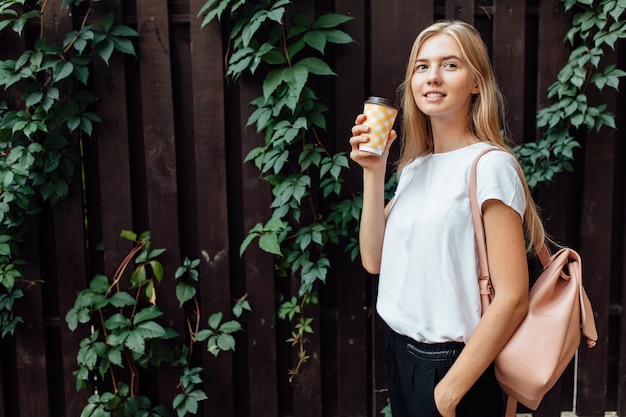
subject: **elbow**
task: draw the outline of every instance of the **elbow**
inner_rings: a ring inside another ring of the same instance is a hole
[[[512,294],[505,296],[501,294],[500,297],[496,296],[499,299],[498,302],[503,308],[503,312],[509,319],[511,323],[515,323],[516,326],[522,321],[527,314],[529,309],[529,305],[528,292],[517,294]],[[494,297],[494,303],[496,300]]]
[[[528,293],[526,292],[523,294],[521,294],[515,297],[510,301],[511,310],[511,317],[514,318],[517,323],[521,322],[527,314],[529,310],[529,304]]]
[[[362,258],[362,265],[366,271],[370,274],[379,274],[380,270],[380,262],[373,261],[369,259],[365,258]]]

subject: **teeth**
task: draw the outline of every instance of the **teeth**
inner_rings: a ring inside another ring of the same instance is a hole
[[[445,95],[441,93],[429,93],[425,95],[429,98],[443,97]]]

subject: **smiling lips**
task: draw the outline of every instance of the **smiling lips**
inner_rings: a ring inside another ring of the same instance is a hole
[[[429,92],[424,95],[428,98],[435,98],[444,97],[445,95],[445,94],[437,92]]]

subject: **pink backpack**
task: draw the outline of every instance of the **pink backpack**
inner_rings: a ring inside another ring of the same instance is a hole
[[[582,332],[587,338],[587,347],[594,347],[598,339],[592,308],[582,284],[582,270],[581,259],[578,253],[568,248],[561,249],[551,257],[545,244],[538,254],[544,269],[530,290],[529,295],[529,311],[505,346],[495,359],[495,374],[502,388],[508,395],[506,417],[515,415],[518,401],[533,411],[538,407],[544,395],[552,388],[574,356],[580,344]],[[477,201],[476,190],[476,165],[482,155],[497,148],[487,148],[477,156],[472,166],[470,177],[470,201],[477,245],[480,269],[479,284],[483,314],[489,305],[493,294],[490,282],[484,228]]]

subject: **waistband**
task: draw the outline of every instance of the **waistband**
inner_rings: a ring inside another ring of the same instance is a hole
[[[457,342],[429,343],[418,342],[407,336],[399,334],[394,331],[389,329],[391,335],[403,346],[414,355],[421,358],[433,360],[442,359],[453,359],[458,356],[465,346],[465,344],[461,342]]]

